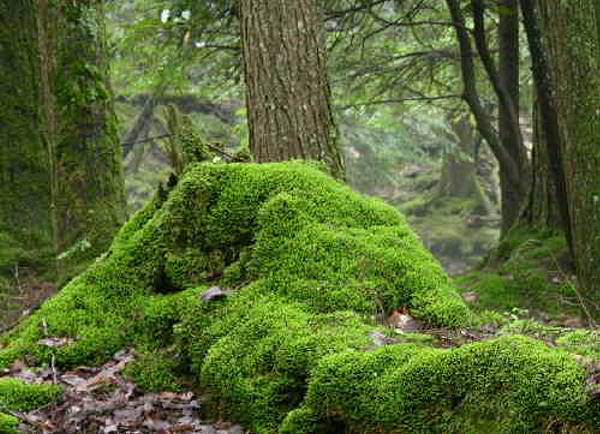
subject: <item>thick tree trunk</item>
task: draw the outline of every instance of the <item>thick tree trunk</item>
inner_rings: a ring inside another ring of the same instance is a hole
[[[566,196],[568,203],[568,218],[574,256],[579,277],[582,284],[597,297],[600,297],[600,169],[600,117],[597,112],[600,105],[600,58],[598,54],[599,38],[596,0],[584,0],[576,2],[537,2],[543,22],[544,33],[550,52],[550,70],[555,83],[555,100],[559,126],[563,139],[561,145],[562,165],[558,168],[564,171]]]
[[[3,253],[0,263],[0,273],[9,272],[12,267],[34,267],[41,273],[53,268],[53,255],[52,230],[50,216],[50,203],[51,199],[47,150],[40,134],[42,119],[40,108],[41,91],[40,68],[37,34],[37,17],[33,0],[2,0],[0,4],[0,98],[0,249]],[[13,255],[7,253],[14,247],[21,250]]]
[[[600,118],[597,113],[600,102],[600,79],[597,73],[600,63],[598,48],[600,42],[598,29],[597,4],[588,0],[574,4],[521,0],[522,7],[533,63],[535,80],[540,99],[551,170],[555,183],[561,218],[572,252],[580,281],[593,297],[598,298],[600,294],[600,183],[600,152],[597,147],[600,136]],[[539,28],[542,22],[543,31]]]
[[[6,21],[0,32],[0,67],[4,73],[0,87],[0,169],[2,202],[0,227],[27,243],[27,234],[39,233],[54,257],[69,250],[69,255],[62,255],[64,268],[68,269],[97,255],[105,249],[123,220],[125,201],[121,170],[121,156],[109,84],[103,17],[102,0],[89,0],[74,2],[52,2],[45,0],[0,0],[0,20]]]
[[[68,2],[49,16],[56,20],[48,25],[55,30],[56,62],[51,84],[55,96],[57,117],[56,124],[56,172],[57,196],[55,201],[57,213],[57,227],[59,235],[59,252],[64,251],[83,241],[89,242],[90,246],[86,251],[72,257],[76,262],[96,256],[106,249],[116,231],[123,221],[125,201],[121,169],[121,154],[111,91],[108,79],[108,67],[103,5],[103,0],[84,0],[76,2]]]
[[[305,159],[324,161],[335,176],[343,176],[344,171],[341,153],[337,141],[337,132],[333,119],[330,101],[331,95],[327,76],[324,32],[318,0],[240,0],[239,4],[246,87],[246,102],[248,114],[251,150],[259,162]]]

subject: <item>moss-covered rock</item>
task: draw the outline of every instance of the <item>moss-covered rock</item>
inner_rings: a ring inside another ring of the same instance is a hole
[[[460,327],[475,320],[440,267],[408,227],[401,214],[381,202],[359,196],[309,163],[292,162],[275,164],[199,164],[190,166],[177,183],[160,189],[151,203],[138,213],[120,230],[109,251],[0,342],[0,369],[18,358],[41,362],[53,359],[60,367],[103,362],[123,347],[135,346],[141,356],[126,371],[146,391],[176,387],[183,375],[194,378],[217,410],[228,413],[256,432],[339,432],[343,427],[363,432],[438,430],[459,431],[475,419],[483,427],[537,427],[543,422],[542,407],[562,423],[589,421],[592,410],[586,400],[582,370],[564,354],[553,352],[524,338],[506,338],[449,351],[431,348],[426,338],[377,350],[370,334],[385,333],[372,319],[403,307],[430,326]],[[72,338],[72,344],[52,349],[37,342],[47,336]],[[221,299],[205,303],[201,297],[210,286],[225,288]],[[533,402],[548,402],[538,408]]]
[[[552,423],[556,427],[580,424],[589,414],[590,399],[585,392],[585,373],[567,354],[550,350],[542,343],[522,337],[505,337],[495,340],[468,345],[452,350],[423,350],[411,345],[390,346],[370,353],[348,351],[323,358],[313,374],[303,406],[288,415],[282,426],[282,433],[314,432],[315,427],[335,423],[339,432],[490,433],[541,432]]]

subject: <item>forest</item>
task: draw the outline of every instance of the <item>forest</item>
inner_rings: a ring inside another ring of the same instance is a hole
[[[365,434],[434,433],[600,433],[600,3],[594,0],[0,0],[0,434],[31,433]]]

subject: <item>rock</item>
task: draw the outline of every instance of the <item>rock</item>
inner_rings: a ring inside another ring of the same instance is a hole
[[[206,291],[201,295],[201,300],[204,302],[211,302],[224,299],[228,295],[226,291],[224,291],[221,287],[217,286],[213,286]]]
[[[472,291],[470,291],[462,294],[463,300],[467,303],[473,303],[479,300],[479,296],[476,292]]]
[[[392,338],[385,336],[383,333],[379,332],[372,332],[368,334],[376,348],[379,348],[387,345],[394,344],[396,341]]]

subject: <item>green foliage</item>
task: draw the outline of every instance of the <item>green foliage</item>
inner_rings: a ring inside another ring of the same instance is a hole
[[[27,412],[43,406],[55,401],[61,398],[63,390],[60,386],[45,384],[26,384],[20,380],[9,378],[0,378],[0,404],[4,407],[16,411]]]
[[[315,426],[315,422],[337,421],[341,432],[420,432],[475,433],[542,432],[547,423],[563,424],[593,422],[586,408],[591,400],[585,392],[585,372],[566,354],[550,350],[542,343],[523,337],[506,337],[464,346],[451,351],[437,350],[423,350],[411,345],[390,346],[370,353],[348,351],[323,358],[314,372],[303,406],[289,415],[282,425],[282,432],[310,432],[297,430],[298,420]]]

